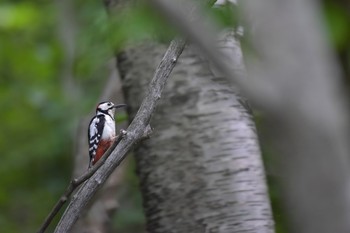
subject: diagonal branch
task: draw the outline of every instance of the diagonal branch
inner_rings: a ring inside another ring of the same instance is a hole
[[[144,100],[141,105],[139,110],[134,119],[128,128],[127,133],[108,158],[106,156],[106,161],[97,172],[93,174],[91,178],[85,182],[81,188],[72,199],[56,228],[54,232],[58,233],[69,232],[78,218],[82,211],[97,191],[104,183],[108,177],[119,164],[123,161],[126,156],[128,151],[137,143],[144,138],[148,136],[151,131],[149,124],[151,116],[155,109],[157,103],[161,96],[161,94],[167,79],[169,76],[185,46],[185,41],[181,39],[174,39],[171,43],[159,65],[156,70],[154,77],[150,83],[148,92]]]
[[[84,174],[77,178],[72,179],[63,195],[60,198],[46,218],[44,222],[38,231],[38,233],[44,233],[45,231],[59,211],[66,202],[76,188],[91,177],[102,165],[106,160],[121,140],[126,134],[126,130],[121,130],[119,135],[117,137],[112,145],[105,153],[99,161],[91,169],[87,170]]]

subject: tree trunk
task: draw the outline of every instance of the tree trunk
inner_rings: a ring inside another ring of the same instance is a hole
[[[146,214],[148,231],[152,233],[161,232],[189,232],[193,233],[212,232],[250,232],[269,233],[274,232],[272,216],[267,191],[261,155],[254,124],[240,97],[229,86],[224,78],[211,71],[210,65],[205,59],[199,56],[195,48],[188,46],[183,53],[168,82],[157,110],[151,122],[154,132],[150,140],[144,141],[135,152]],[[135,115],[156,66],[165,50],[164,46],[152,43],[145,43],[124,51],[118,58],[125,93],[131,116]],[[240,71],[244,70],[239,42],[230,35],[222,38],[234,67]]]

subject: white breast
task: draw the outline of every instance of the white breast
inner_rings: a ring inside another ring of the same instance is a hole
[[[106,120],[102,135],[102,137],[101,138],[106,140],[111,138],[115,137],[115,121],[108,115],[106,115],[105,120]]]

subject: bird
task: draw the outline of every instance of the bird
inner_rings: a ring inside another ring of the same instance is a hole
[[[112,144],[116,136],[115,121],[114,117],[115,113],[115,109],[126,107],[126,104],[120,104],[116,105],[112,102],[108,101],[105,101],[98,104],[96,108],[96,113],[94,117],[90,121],[88,129],[89,158],[90,156],[89,168],[91,168],[103,155],[109,148]]]

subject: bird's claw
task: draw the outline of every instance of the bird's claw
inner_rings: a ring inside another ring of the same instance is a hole
[[[121,135],[124,136],[127,134],[127,131],[123,129],[121,129],[120,132]]]

